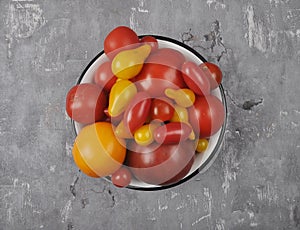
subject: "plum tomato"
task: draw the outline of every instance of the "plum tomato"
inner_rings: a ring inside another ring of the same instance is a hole
[[[157,97],[164,96],[164,90],[167,88],[171,88],[176,89],[185,87],[185,84],[181,74],[180,68],[182,64],[185,60],[185,57],[179,52],[173,49],[167,48],[157,49],[156,53],[150,54],[150,55],[144,64],[142,71],[135,77],[135,82],[139,91],[146,91],[153,97]]]
[[[209,62],[203,62],[205,63],[201,63],[199,66],[206,74],[207,77],[210,83],[210,89],[212,90],[216,88],[221,84],[222,80],[222,73],[219,67],[213,63]]]
[[[174,108],[172,104],[171,100],[162,97],[160,98],[156,98],[152,100],[152,102],[150,112],[150,116],[151,120],[156,120],[156,119],[164,122],[169,120],[173,117],[174,113]]]
[[[84,173],[89,176],[96,177],[100,177],[107,176],[112,174],[121,167],[124,161],[126,155],[126,151],[125,144],[124,140],[116,138],[113,131],[114,127],[108,122],[97,122],[90,125],[85,126],[79,133],[76,138],[73,147],[72,152],[74,160],[79,169]]]
[[[149,44],[151,47],[151,52],[155,52],[158,48],[158,42],[156,38],[152,36],[145,36],[141,38],[140,41],[142,43]]]
[[[210,83],[203,69],[198,66],[193,62],[189,61],[188,61],[183,64],[181,68],[182,72],[182,76],[184,80],[187,85],[195,94],[202,95],[208,95],[210,92]]]
[[[68,115],[74,120],[80,123],[85,124],[89,124],[97,121],[101,121],[105,117],[104,110],[107,104],[107,98],[105,93],[98,85],[90,83],[80,84],[75,86],[70,89],[67,95],[66,100],[66,110]]]
[[[194,105],[188,109],[189,115],[189,119],[194,131],[198,134],[200,138],[206,138],[211,136],[217,132],[220,129],[224,122],[225,116],[225,111],[224,107],[222,103],[216,96],[212,95],[205,96],[197,96]]]
[[[129,169],[128,168],[123,166],[124,167],[122,167],[112,174],[111,179],[112,183],[117,187],[124,188],[122,187],[126,187],[130,184],[132,177],[132,175]]]
[[[117,78],[112,72],[111,67],[111,62],[109,61],[107,62],[105,62],[99,66],[94,75],[94,82],[98,85],[103,88],[108,92],[110,91],[115,82],[116,82]]]
[[[115,55],[121,50],[121,48],[131,47],[132,48],[136,46],[133,44],[137,44],[139,43],[139,39],[137,35],[131,28],[124,26],[119,26],[112,30],[106,37],[104,41],[104,51],[107,56],[112,60]]]
[[[133,142],[131,142],[129,146],[129,150],[126,157],[126,163],[129,167],[134,176],[141,181],[151,184],[158,185],[165,185],[175,183],[182,179],[189,171],[193,163],[195,150],[194,145],[192,141],[185,141],[178,144],[160,145],[155,142],[147,146],[141,146]]]

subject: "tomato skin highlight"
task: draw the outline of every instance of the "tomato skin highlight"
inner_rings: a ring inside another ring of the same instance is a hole
[[[123,49],[133,48],[137,46],[139,42],[139,39],[137,35],[131,28],[124,26],[119,26],[112,30],[106,37],[104,41],[104,51],[107,56],[112,60],[116,54],[122,50]]]
[[[189,61],[188,61],[184,63],[183,64],[181,68],[182,72],[182,76],[184,80],[187,85],[195,94],[202,95],[206,95],[210,94],[210,83],[203,69],[198,66],[193,62]]]
[[[172,122],[167,124],[166,124],[155,129],[154,134],[154,138],[157,143],[162,144],[175,144],[184,141],[188,138],[192,131],[192,130],[191,126],[185,123],[181,122]]]
[[[224,122],[225,118],[225,110],[223,105],[221,101],[215,96],[211,95],[205,96],[198,96],[195,101],[194,105],[188,109],[189,115],[189,119],[194,131],[199,134],[199,138],[207,138],[213,135],[220,129]]]
[[[105,118],[104,109],[107,104],[107,98],[105,93],[98,85],[90,83],[83,83],[85,84],[80,84],[72,87],[69,91],[66,98],[66,112],[71,118],[77,122],[84,124],[90,124],[95,122],[100,121]]]

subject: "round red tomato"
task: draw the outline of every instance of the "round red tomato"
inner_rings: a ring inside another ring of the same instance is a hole
[[[221,84],[222,78],[222,73],[219,67],[213,63],[209,62],[205,62],[199,65],[199,66],[205,73],[210,83],[210,89],[212,90],[216,88]]]
[[[189,119],[194,131],[199,134],[199,138],[206,138],[211,136],[217,132],[220,129],[224,122],[225,116],[225,112],[224,107],[221,101],[216,97],[212,95],[205,96],[199,96],[197,97],[193,106],[189,108],[188,113],[189,111]]]
[[[137,44],[139,43],[139,39],[137,35],[131,28],[124,26],[119,26],[112,30],[106,37],[104,41],[104,51],[107,56],[111,59],[119,52],[121,48],[127,47],[125,46],[132,47],[133,49],[133,44]]]
[[[153,120],[157,119],[164,122],[165,121],[170,121],[174,114],[174,108],[172,104],[171,100],[170,100],[166,98],[154,98],[152,102],[150,112],[150,116],[151,120]]]
[[[152,36],[145,36],[141,38],[140,41],[140,42],[148,44],[151,46],[151,51],[154,52],[158,49],[158,42],[156,38]]]
[[[104,117],[104,109],[107,104],[107,98],[104,92],[100,87],[95,84],[89,83],[80,84],[75,86],[70,89],[67,95],[66,100],[66,110],[68,115],[74,120],[80,123],[85,124],[93,123],[97,121],[101,121]]]
[[[110,62],[105,62],[99,66],[94,76],[94,82],[98,85],[105,89],[108,93],[109,92],[115,82],[116,82],[117,78],[112,72],[111,67],[111,62],[109,61]]]
[[[166,145],[159,145],[156,143],[151,144],[148,146],[141,146],[132,142],[129,147],[130,151],[128,151],[127,156],[126,162],[134,176],[138,179],[142,181],[150,184],[161,185],[165,185],[175,183],[182,179],[189,171],[193,163],[195,150],[194,145],[192,141],[186,141],[178,144]]]
[[[112,183],[116,186],[119,187],[125,187],[129,185],[131,181],[132,177],[131,173],[128,168],[123,166],[124,167],[122,167],[112,174],[111,179]]]
[[[175,50],[168,48],[162,48],[164,49],[159,49],[154,53],[150,55],[143,67],[142,71],[134,79],[139,90],[148,92],[152,97],[157,97],[164,96],[165,89],[170,88],[176,89],[185,87],[185,84],[181,74],[180,68],[185,59],[183,55],[179,52]]]

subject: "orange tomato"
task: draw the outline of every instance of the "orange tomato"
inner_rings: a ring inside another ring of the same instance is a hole
[[[82,172],[89,176],[94,177],[102,177],[110,175],[119,169],[122,165],[124,161],[126,153],[125,143],[123,139],[118,139],[114,134],[114,128],[112,124],[107,122],[96,122],[96,123],[86,126],[81,130],[76,138],[72,151],[73,157],[76,164]]]

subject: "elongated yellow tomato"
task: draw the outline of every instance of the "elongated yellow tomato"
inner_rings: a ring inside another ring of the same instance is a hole
[[[185,107],[189,107],[193,105],[195,101],[195,95],[193,91],[189,89],[180,89],[176,90],[169,88],[165,90],[165,95],[170,98],[175,100],[176,103],[180,106]]]
[[[139,73],[142,69],[145,60],[149,55],[151,51],[151,46],[147,44],[146,44],[134,49],[126,50],[119,52],[114,58],[111,65],[113,74],[119,78],[122,79],[130,79],[134,77],[139,74]]]
[[[109,101],[108,112],[111,117],[115,117],[121,114],[125,109],[137,92],[137,88],[136,88],[135,84],[128,80],[118,80],[112,87],[109,98]]]
[[[82,172],[89,176],[94,177],[102,177],[110,175],[120,168],[124,161],[126,154],[125,142],[121,139],[117,139],[114,134],[113,129],[114,128],[110,123],[106,122],[98,122],[93,124],[86,126],[80,131],[76,138],[72,151],[73,157],[76,164]]]

